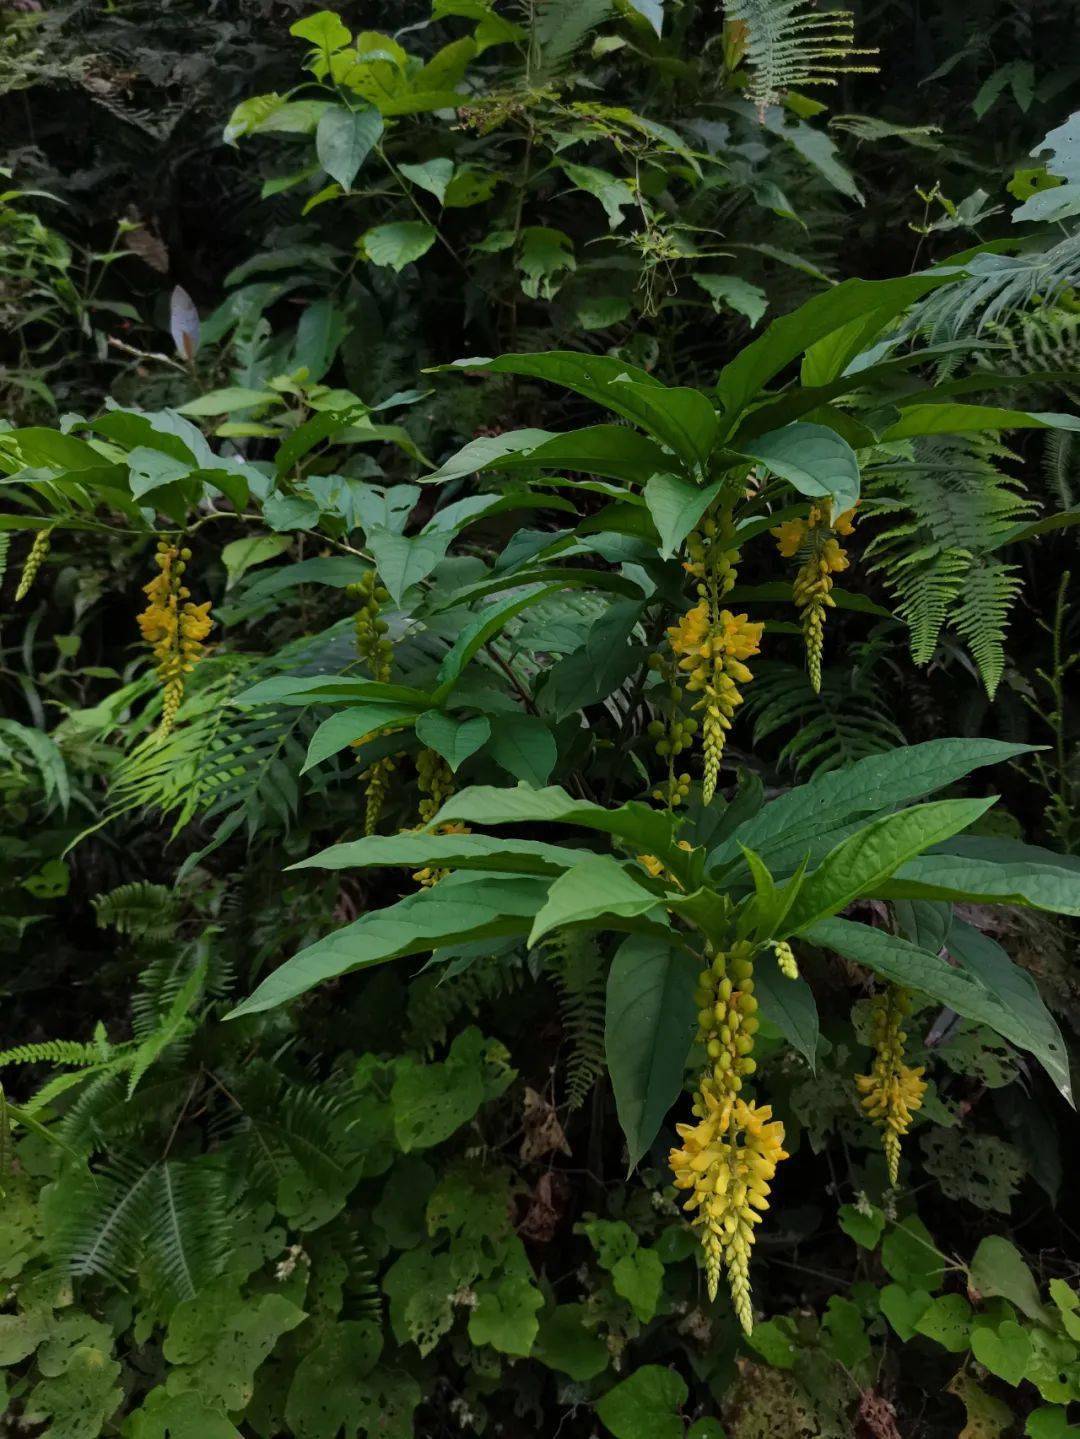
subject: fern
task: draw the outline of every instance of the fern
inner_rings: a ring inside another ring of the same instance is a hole
[[[20,1046],[0,1052],[0,1067],[15,1064],[31,1064],[44,1063],[74,1066],[95,1066],[108,1059],[111,1051],[107,1041],[84,1042],[57,1040],[50,1040]]]
[[[1043,462],[1043,473],[1046,484],[1055,497],[1060,508],[1069,509],[1075,506],[1078,498],[1076,480],[1078,452],[1077,437],[1075,431],[1048,431]]]
[[[888,528],[874,538],[865,552],[897,598],[897,611],[910,628],[912,656],[922,666],[932,659],[943,624],[952,623],[968,643],[989,694],[993,695],[1004,668],[1003,645],[1009,610],[1020,586],[1013,567],[994,556],[1016,522],[1030,515],[1034,507],[1017,481],[999,468],[999,460],[1016,458],[998,443],[971,437],[942,437],[917,442],[909,458],[894,459],[869,471],[865,513],[889,518]]]
[[[192,1297],[223,1270],[229,1250],[231,1224],[222,1173],[206,1161],[146,1163],[126,1155],[97,1170],[75,1170],[58,1181],[55,1228],[48,1238],[55,1260],[73,1278],[97,1277],[121,1286],[138,1267],[158,1304],[168,1306]]]
[[[516,990],[522,984],[522,968],[519,956],[491,955],[473,963],[466,969],[455,974],[427,971],[416,978],[409,987],[407,1045],[426,1053],[446,1041],[450,1026],[464,1014],[474,1019],[484,1003],[497,999]]]
[[[589,33],[613,14],[612,0],[532,0],[532,28],[527,75],[528,84],[533,85],[553,77],[566,67]]]
[[[768,660],[756,666],[754,683],[747,693],[745,713],[754,720],[754,746],[783,730],[794,729],[795,733],[784,741],[777,758],[778,764],[793,771],[800,779],[826,772],[905,743],[905,737],[891,717],[889,700],[880,682],[878,666],[885,648],[871,640],[842,665],[824,671],[820,693],[815,693],[803,666]]]
[[[584,934],[564,930],[556,933],[544,946],[546,964],[553,974],[559,991],[563,1030],[569,1044],[566,1085],[567,1103],[571,1110],[580,1108],[605,1068],[605,1035],[604,1028],[606,976],[604,962],[592,938]]]
[[[132,937],[158,941],[170,938],[175,930],[178,906],[175,894],[162,885],[136,881],[118,887],[93,899],[96,921],[101,928],[111,927],[121,934]]]
[[[816,11],[810,0],[727,0],[725,11],[728,22],[743,29],[744,54],[751,72],[748,95],[760,111],[778,103],[788,88],[837,83],[841,75],[875,70],[873,65],[855,63],[858,58],[876,54],[876,50],[854,47],[854,14],[844,10]]]
[[[1080,284],[1080,233],[1069,236],[1049,248],[1015,256],[987,253],[974,256],[964,264],[969,276],[935,292],[916,307],[908,330],[925,335],[931,344],[946,343],[1009,321],[1012,316],[1030,306],[1056,306],[1066,291]]]

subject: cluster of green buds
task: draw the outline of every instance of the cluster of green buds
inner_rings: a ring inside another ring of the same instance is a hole
[[[677,681],[677,671],[670,657],[654,652],[649,658],[649,668],[661,677],[666,691],[663,717],[652,720],[647,727],[647,735],[653,740],[655,753],[665,763],[667,774],[651,791],[652,798],[672,809],[685,802],[689,796],[691,784],[691,774],[677,771],[675,762],[679,755],[691,747],[698,728],[697,720],[681,712],[682,691]]]
[[[366,661],[375,680],[385,682],[389,679],[393,655],[393,646],[388,637],[388,624],[381,616],[382,606],[390,600],[389,591],[379,582],[376,570],[370,570],[358,584],[349,586],[348,593],[359,602],[354,618],[355,642],[358,655]]]
[[[434,749],[426,748],[419,752],[416,763],[418,783],[421,796],[418,806],[418,813],[422,824],[429,825],[453,791],[453,774],[445,760]]]
[[[741,1089],[742,1078],[753,1073],[756,1067],[752,1054],[755,1035],[759,1026],[757,1015],[758,1003],[754,993],[752,946],[748,941],[738,941],[729,950],[717,952],[708,968],[699,974],[694,998],[699,1010],[698,1042],[703,1044],[712,1066],[712,1080],[718,1088],[735,1094]]]
[[[17,602],[22,600],[28,594],[49,551],[51,542],[52,526],[39,530],[36,534],[24,565],[15,596]]]

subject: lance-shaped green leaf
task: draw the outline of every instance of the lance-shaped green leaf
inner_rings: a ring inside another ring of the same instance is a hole
[[[985,406],[946,402],[942,403],[914,404],[902,408],[900,418],[881,433],[882,440],[889,441],[920,436],[951,433],[994,433],[1016,429],[1056,429],[1074,431],[1080,430],[1080,417],[1050,412],[1029,412]]]
[[[1057,853],[1004,838],[965,836],[904,865],[889,882],[882,896],[897,899],[934,899],[1021,905],[1071,915],[1080,915],[1080,857]]]
[[[404,706],[393,702],[373,703],[349,708],[333,714],[323,721],[312,735],[301,773],[305,773],[333,755],[352,744],[357,744],[388,726],[412,726],[425,711],[415,706]]]
[[[295,998],[325,981],[352,971],[410,955],[424,953],[455,943],[528,933],[533,917],[544,902],[550,883],[549,879],[491,874],[460,873],[444,878],[439,884],[410,895],[385,909],[369,912],[355,922],[315,942],[284,963],[260,984],[254,993],[233,1010],[229,1017],[268,1010]]]
[[[975,976],[1029,1034],[1037,1037],[1040,1048],[1036,1051],[1031,1044],[1026,1046],[1038,1054],[1051,1077],[1065,1098],[1072,1104],[1071,1082],[1067,1049],[1056,1021],[1047,1008],[1031,975],[1015,963],[994,939],[966,922],[955,919],[950,927],[948,938],[949,953],[965,971]]]
[[[536,915],[529,935],[528,944],[531,948],[546,934],[563,927],[583,925],[599,920],[632,919],[648,915],[661,926],[667,923],[661,900],[613,857],[593,854],[565,872],[552,884],[542,907]]]
[[[414,869],[430,866],[442,868],[556,876],[580,862],[587,852],[530,840],[500,838],[476,834],[437,834],[426,832],[404,832],[394,835],[374,835],[334,845],[289,867],[293,869],[315,868],[332,870],[389,866],[402,866]]]
[[[826,336],[866,316],[868,321],[858,338],[862,348],[909,304],[932,289],[962,277],[962,270],[952,272],[924,273],[884,281],[848,280],[813,298],[798,309],[772,322],[760,337],[747,346],[722,371],[716,388],[725,410],[735,417],[753,400],[764,385],[801,354]]]
[[[267,704],[306,705],[314,703],[355,704],[387,702],[426,708],[432,703],[432,697],[425,691],[405,686],[340,675],[326,675],[313,677],[279,676],[259,682],[234,696],[232,703],[243,708]]]
[[[655,442],[624,426],[598,425],[563,434],[538,430],[511,431],[498,436],[481,438],[471,441],[433,473],[425,478],[424,483],[446,482],[482,471],[514,472],[541,469],[573,470],[643,485],[654,472],[670,468],[670,456]]]
[[[834,917],[818,922],[804,934],[813,944],[836,952],[874,971],[889,981],[922,992],[967,1018],[987,1025],[1003,1037],[1036,1056],[1059,1088],[1066,1077],[1064,1048],[1058,1035],[1051,1035],[1042,1023],[1033,1023],[1028,1015],[1016,1013],[1010,1003],[1005,1003],[968,969],[954,967],[947,960],[913,945],[899,937],[860,923]]]
[[[823,774],[771,801],[726,837],[709,855],[710,869],[740,858],[741,844],[758,852],[776,875],[791,872],[811,847],[820,852],[821,843],[832,845],[848,823],[904,805],[960,780],[977,768],[1003,762],[1029,751],[1033,747],[990,739],[956,739],[948,738],[898,748],[860,760],[845,769]]]
[[[856,505],[860,491],[860,472],[855,452],[843,437],[825,425],[797,422],[743,443],[742,450],[807,497],[829,497],[839,513]]]
[[[806,865],[802,864],[785,884],[779,886],[761,857],[751,850],[741,847],[753,880],[755,892],[754,897],[742,906],[737,918],[737,933],[741,939],[752,933],[759,942],[770,939],[780,930],[802,887]]]
[[[471,786],[452,796],[434,817],[433,824],[440,824],[455,820],[470,824],[494,825],[526,823],[566,823],[616,836],[640,852],[686,860],[686,852],[677,849],[675,842],[675,819],[668,813],[633,801],[611,810],[589,801],[574,799],[557,785],[541,789]]]
[[[784,1036],[806,1059],[812,1071],[815,1067],[819,1028],[818,1012],[812,989],[802,977],[791,979],[780,973],[774,953],[768,949],[757,956],[754,968],[754,991],[761,1016],[777,1027]]]
[[[486,607],[464,628],[443,660],[438,671],[439,684],[434,697],[437,702],[442,702],[471,659],[513,618],[525,609],[560,591],[564,586],[554,585],[537,585],[523,593],[514,593],[494,605]]]
[[[622,942],[613,959],[607,983],[605,1032],[607,1060],[620,1123],[627,1141],[630,1170],[634,1169],[653,1141],[668,1110],[679,1096],[696,1018],[694,993],[698,963],[692,955],[659,937],[632,935]]]
[[[665,559],[675,554],[688,534],[696,525],[723,487],[723,480],[701,488],[679,474],[659,473],[651,476],[645,486],[644,497],[660,538],[660,553]]]
[[[814,871],[806,876],[793,904],[777,933],[777,937],[796,933],[845,908],[857,898],[875,894],[900,865],[917,854],[969,826],[995,802],[995,797],[982,799],[931,801],[879,818],[838,844]]]
[[[438,368],[450,370],[477,369],[497,373],[510,373],[548,380],[583,395],[646,430],[692,468],[705,462],[715,442],[718,424],[714,409],[704,395],[690,388],[667,388],[644,370],[607,355],[556,351],[539,354],[510,354],[495,358],[464,359]]]

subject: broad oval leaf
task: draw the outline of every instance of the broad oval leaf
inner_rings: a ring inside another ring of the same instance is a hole
[[[807,497],[829,497],[839,513],[856,505],[860,492],[860,472],[855,452],[843,437],[825,425],[796,422],[780,429],[762,435],[742,446],[743,451]]]

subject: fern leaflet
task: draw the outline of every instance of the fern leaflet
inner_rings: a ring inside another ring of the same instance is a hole
[[[842,74],[875,71],[874,65],[857,63],[858,59],[878,53],[874,50],[854,46],[854,15],[846,10],[816,11],[810,0],[727,0],[725,11],[728,22],[742,28],[745,54],[751,73],[748,95],[760,111],[779,102],[787,88],[836,83]]]

